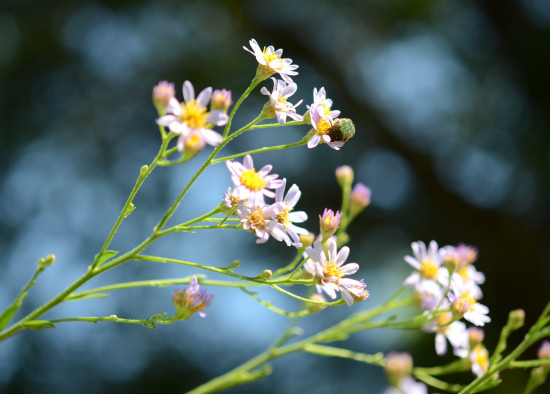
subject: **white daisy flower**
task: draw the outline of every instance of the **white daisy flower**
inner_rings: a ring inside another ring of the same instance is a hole
[[[281,203],[277,203],[267,206],[258,206],[254,204],[246,204],[240,201],[238,212],[244,230],[253,231],[258,238],[255,243],[264,243],[268,240],[270,235],[278,241],[282,241],[286,239],[286,234],[283,225],[278,222],[277,217],[285,206]]]
[[[446,268],[442,266],[443,260],[439,252],[437,242],[431,241],[427,251],[425,244],[421,241],[410,244],[413,250],[414,257],[410,256],[403,257],[407,263],[417,270],[404,280],[404,285],[409,286],[413,286],[418,289],[423,293],[435,295],[441,292],[441,285],[438,283],[444,283],[444,275],[448,272]]]
[[[249,43],[252,50],[243,46],[244,49],[254,55],[259,64],[257,73],[262,77],[262,80],[268,78],[277,72],[285,82],[292,84],[291,76],[299,74],[295,71],[298,67],[297,65],[292,65],[292,60],[287,58],[281,58],[283,51],[282,49],[275,50],[273,46],[264,47],[262,51],[255,39],[251,39]]]
[[[452,309],[455,314],[464,318],[477,326],[482,326],[491,321],[490,317],[487,315],[489,312],[489,307],[479,303],[475,297],[476,293],[475,287],[472,286],[473,282],[464,282],[460,276],[453,276],[448,297],[451,302]]]
[[[310,149],[319,145],[319,143],[323,142],[333,149],[338,150],[345,144],[341,141],[332,141],[330,136],[328,134],[333,123],[333,119],[325,115],[321,106],[312,106],[309,111],[311,124],[312,124],[314,132],[309,139],[307,145]]]
[[[292,244],[297,247],[301,246],[300,240],[298,234],[309,234],[306,229],[294,225],[294,223],[302,223],[308,219],[306,212],[302,211],[292,212],[301,195],[301,191],[297,185],[293,184],[284,197],[284,193],[286,186],[286,179],[283,179],[283,184],[275,190],[276,195],[274,200],[285,205],[281,212],[277,215],[277,219],[282,225],[288,235],[285,239],[285,241],[288,245]]]
[[[359,268],[358,263],[351,263],[343,265],[349,254],[349,248],[345,246],[338,252],[335,238],[328,239],[328,261],[322,245],[319,241],[314,242],[313,248],[311,247],[306,248],[306,252],[310,259],[304,264],[304,268],[316,276],[319,283],[317,286],[318,291],[323,290],[330,298],[335,299],[338,291],[342,294],[342,297],[348,306],[350,306],[357,301],[354,296],[360,299],[364,299],[368,296],[368,292],[366,293],[364,282],[342,277],[355,273]]]
[[[235,193],[240,200],[246,200],[255,206],[260,206],[264,205],[264,196],[274,198],[275,194],[272,190],[281,187],[283,181],[279,179],[277,174],[272,174],[268,175],[272,168],[272,165],[266,165],[258,172],[255,171],[253,160],[250,155],[246,155],[243,160],[242,164],[238,162],[227,161],[226,165],[231,174],[231,178],[235,185]]]
[[[296,107],[301,104],[303,100],[294,105],[288,102],[287,99],[295,93],[297,89],[297,85],[294,83],[288,84],[284,81],[272,78],[274,85],[273,90],[271,93],[263,86],[261,90],[261,93],[269,97],[270,112],[273,112],[277,118],[279,125],[284,125],[286,121],[287,116],[297,121],[302,121],[303,117],[296,113]]]

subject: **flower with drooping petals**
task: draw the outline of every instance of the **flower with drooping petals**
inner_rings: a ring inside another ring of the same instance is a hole
[[[210,305],[213,295],[209,295],[206,293],[206,289],[200,287],[196,276],[193,276],[188,287],[182,290],[176,290],[173,294],[173,302],[177,312],[175,317],[181,320],[185,320],[195,313],[204,318],[207,314],[203,310]]]
[[[271,78],[274,83],[273,91],[271,93],[263,86],[261,90],[261,93],[269,97],[269,103],[265,106],[268,118],[277,117],[278,122],[281,126],[285,124],[287,116],[297,121],[302,121],[303,117],[296,113],[296,107],[301,104],[303,100],[294,105],[288,102],[287,99],[295,93],[297,89],[297,85],[294,83],[288,84],[284,81]]]
[[[258,238],[255,243],[264,243],[268,240],[270,235],[278,241],[283,241],[287,237],[283,226],[277,219],[277,217],[284,208],[284,203],[277,203],[267,206],[262,205],[258,206],[252,203],[245,204],[240,201],[238,212],[244,230],[253,231]]]
[[[333,119],[324,114],[324,109],[320,106],[312,106],[309,112],[311,125],[312,123],[313,128],[310,132],[311,136],[308,141],[307,145],[309,149],[316,147],[322,142],[326,144],[333,149],[338,150],[345,144],[341,141],[332,141],[329,133],[333,123]]]
[[[258,172],[255,171],[253,160],[250,155],[246,155],[243,160],[242,164],[238,162],[227,161],[226,165],[231,174],[231,178],[235,185],[235,193],[240,200],[246,200],[258,207],[264,205],[264,195],[271,198],[275,198],[275,194],[272,190],[281,187],[283,181],[279,179],[277,174],[269,174],[272,168],[272,165],[266,165]]]
[[[281,223],[288,236],[284,238],[287,245],[292,244],[297,247],[301,246],[300,238],[298,234],[309,234],[306,229],[294,225],[294,223],[302,223],[308,219],[306,212],[302,211],[292,212],[301,195],[301,191],[297,185],[293,184],[284,197],[284,193],[286,186],[286,178],[283,178],[283,184],[275,190],[276,194],[275,201],[284,204],[284,207],[277,217],[278,222]]]
[[[264,47],[262,51],[255,39],[251,39],[249,43],[252,50],[244,46],[242,48],[255,56],[258,63],[259,63],[256,75],[262,80],[269,78],[273,74],[278,73],[284,81],[290,84],[292,83],[291,75],[297,75],[296,70],[299,66],[291,64],[292,60],[288,58],[281,58],[283,51],[282,49],[275,50],[273,46]]]
[[[342,277],[355,273],[359,268],[358,263],[350,263],[343,265],[349,254],[349,248],[345,246],[338,252],[335,238],[331,237],[328,241],[328,260],[322,245],[319,241],[314,242],[313,247],[306,248],[306,252],[310,259],[304,264],[304,268],[315,276],[319,283],[317,286],[318,291],[323,290],[332,299],[336,298],[336,292],[340,292],[347,305],[350,306],[356,301],[355,297],[360,299],[369,295],[366,293],[364,282]]]

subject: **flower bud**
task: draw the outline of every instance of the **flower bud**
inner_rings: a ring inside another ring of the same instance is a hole
[[[541,359],[550,359],[550,342],[545,340],[541,345],[537,353],[538,358]]]
[[[371,189],[361,183],[357,183],[352,190],[350,200],[350,216],[354,217],[361,212],[370,204],[371,196]]]
[[[259,279],[263,279],[266,280],[272,277],[272,271],[268,269],[265,269],[261,274],[257,276]]]
[[[214,90],[211,97],[211,110],[221,110],[227,113],[228,110],[232,103],[232,98],[231,91],[224,89],[220,90]]]
[[[468,331],[469,339],[469,348],[471,349],[475,348],[475,346],[482,343],[484,339],[484,332],[482,329],[475,327],[469,327],[467,331]]]
[[[299,238],[300,242],[302,245],[301,247],[304,248],[308,247],[312,245],[315,239],[315,235],[312,233],[307,232],[309,233],[305,234],[299,234]]]
[[[339,227],[342,215],[343,214],[338,211],[335,212],[330,209],[325,209],[323,215],[319,215],[320,221],[320,231],[322,235],[322,242],[323,242],[335,234]]]
[[[353,168],[347,165],[344,165],[337,168],[336,167],[335,173],[337,181],[341,188],[344,188],[351,185],[353,183],[354,177],[354,173]]]
[[[413,361],[411,356],[407,353],[401,353],[396,352],[387,354],[385,361],[384,369],[389,383],[392,387],[398,387],[402,379],[409,377],[412,371],[413,367]]]
[[[524,325],[525,319],[525,311],[522,309],[515,309],[517,310],[512,310],[509,314],[508,323],[511,329],[512,330],[516,330],[520,328]]]
[[[47,266],[51,265],[55,262],[56,258],[55,255],[51,254],[50,254],[43,258],[39,259],[38,264],[41,269],[45,268]]]
[[[321,304],[313,303],[307,303],[307,310],[313,313],[318,312],[326,308],[326,306]],[[322,294],[318,293],[314,293],[308,298],[313,301],[326,302],[325,298]]]
[[[175,91],[174,84],[170,83],[166,81],[160,81],[153,89],[152,97],[154,105],[157,110],[158,114],[161,116],[165,114],[169,103],[171,99],[175,97]]]

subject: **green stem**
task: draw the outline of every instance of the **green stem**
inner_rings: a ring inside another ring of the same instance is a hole
[[[92,263],[92,267],[98,266],[100,256],[106,251],[110,244],[119,227],[126,216],[126,214],[136,195],[144,182],[156,166],[166,150],[168,144],[173,137],[164,137],[160,148],[156,156],[153,160],[150,165],[145,168],[143,167],[129,196],[124,206],[100,251],[96,256],[96,260]]]
[[[262,80],[256,76],[255,76],[252,81],[248,88],[245,91],[238,100],[236,104],[234,106],[231,112],[227,123],[224,130],[223,137],[226,138],[230,130],[233,118],[237,110],[240,106],[241,104],[248,96],[252,91]]]
[[[288,149],[289,148],[301,146],[307,144],[307,139],[303,138],[303,139],[294,143],[274,146],[269,147],[265,147],[236,154],[220,158],[213,160],[211,164],[215,164],[247,155],[250,155],[265,152],[276,150]]]

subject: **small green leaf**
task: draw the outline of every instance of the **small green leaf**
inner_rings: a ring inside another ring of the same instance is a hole
[[[20,306],[20,304],[16,304],[14,303],[7,308],[0,317],[0,331],[3,329],[12,318],[18,310]]]
[[[99,254],[95,256],[95,264],[98,265],[111,258],[115,256],[119,253],[118,251],[108,250],[99,255]]]
[[[31,320],[23,323],[24,326],[34,330],[42,329],[47,328],[55,328],[55,325],[49,321],[45,320]]]
[[[67,298],[68,301],[73,301],[90,299],[101,298],[109,297],[111,295],[107,293],[95,293],[93,294],[86,294],[80,295],[76,294]]]
[[[479,392],[487,390],[496,386],[503,382],[502,381],[501,379],[496,379],[488,382],[475,390],[474,392]]]

